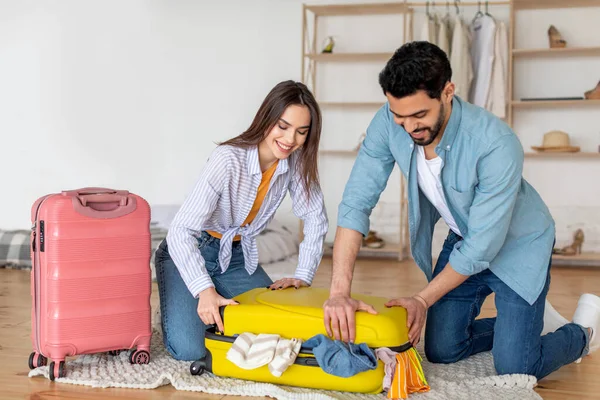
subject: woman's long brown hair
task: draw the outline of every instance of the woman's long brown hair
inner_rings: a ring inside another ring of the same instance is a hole
[[[308,131],[306,140],[302,147],[295,151],[300,151],[299,164],[301,171],[302,184],[309,196],[311,192],[310,188],[314,185],[319,185],[318,166],[318,153],[322,124],[321,112],[317,102],[305,84],[288,80],[279,83],[269,92],[256,114],[253,121],[248,129],[238,136],[221,143],[223,145],[229,145],[241,147],[247,147],[258,145],[267,135],[279,120],[287,108],[292,105],[302,105],[308,108],[311,118],[310,127]]]

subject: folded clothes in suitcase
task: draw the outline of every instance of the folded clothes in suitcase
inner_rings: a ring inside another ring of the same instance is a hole
[[[287,339],[297,338],[305,341],[320,334],[326,335],[323,319],[323,305],[330,293],[324,289],[303,287],[299,289],[270,290],[266,288],[257,288],[233,298],[240,304],[220,308],[224,326],[224,333],[216,333],[213,327],[206,332],[206,358],[191,363],[190,370],[193,375],[200,374],[206,370],[219,376],[308,388],[368,393],[379,393],[383,391],[384,365],[378,360],[376,368],[361,372],[349,377],[336,376],[325,372],[319,365],[311,350],[302,347],[294,363],[287,368],[280,377],[274,376],[266,365],[255,369],[243,369],[227,359],[227,354],[237,336],[245,333],[260,334],[274,334]],[[386,347],[398,353],[405,352],[412,349],[408,336],[406,309],[399,307],[385,307],[386,298],[353,294],[353,298],[361,300],[373,306],[379,314],[356,312],[356,344],[364,343],[374,350],[380,347]]]
[[[42,196],[34,204],[31,211],[32,224],[31,243],[32,270],[31,274],[32,318],[31,338],[34,350],[29,357],[29,368],[45,365],[50,357],[49,378],[65,377],[65,357],[83,354],[109,351],[116,355],[121,349],[131,349],[130,362],[139,364],[148,363],[150,358],[151,322],[150,298],[151,290],[151,268],[150,207],[143,198],[127,191],[101,188],[85,188]]]

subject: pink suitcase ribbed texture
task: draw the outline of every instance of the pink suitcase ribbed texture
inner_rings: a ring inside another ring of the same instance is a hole
[[[50,360],[50,379],[66,376],[65,357],[98,352],[110,352],[113,356],[123,349],[131,349],[130,362],[139,364],[148,363],[150,359],[151,321],[150,297],[151,293],[151,278],[150,261],[151,251],[150,222],[150,207],[143,198],[127,191],[98,188],[85,188],[43,196],[32,207],[32,267],[31,284],[32,306],[32,340],[34,351],[28,360],[31,369],[45,364]]]

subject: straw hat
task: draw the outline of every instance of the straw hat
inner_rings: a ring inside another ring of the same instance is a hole
[[[544,134],[542,146],[538,147],[532,146],[533,150],[545,152],[576,152],[580,151],[580,147],[572,146],[570,144],[570,139],[568,134],[562,131],[554,130],[556,131],[551,131]]]

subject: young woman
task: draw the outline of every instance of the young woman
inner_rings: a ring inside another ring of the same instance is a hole
[[[290,80],[277,84],[266,97],[247,131],[221,144],[213,151],[196,184],[172,222],[166,239],[156,251],[156,270],[159,289],[163,338],[168,351],[178,360],[197,360],[205,355],[204,335],[207,326],[215,324],[220,331],[224,330],[219,311],[220,306],[238,304],[230,298],[260,286],[278,289],[310,285],[322,257],[324,237],[328,228],[328,220],[318,179],[317,156],[321,131],[321,115],[317,102],[305,85]],[[270,222],[288,191],[292,197],[294,214],[304,221],[304,238],[299,251],[299,262],[294,276],[273,282],[258,263],[256,237]]]

